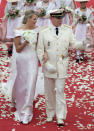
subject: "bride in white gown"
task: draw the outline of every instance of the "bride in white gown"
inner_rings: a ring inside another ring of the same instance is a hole
[[[15,104],[16,109],[15,116],[16,120],[18,120],[24,124],[28,124],[32,119],[33,115],[33,104],[35,93],[37,79],[38,73],[38,61],[36,51],[30,44],[30,43],[24,40],[23,37],[23,33],[28,30],[29,31],[33,31],[35,35],[34,44],[36,49],[37,37],[37,31],[36,24],[38,15],[33,11],[27,11],[25,14],[24,21],[23,19],[24,25],[20,28],[15,30],[15,36],[14,41],[13,54],[11,62],[11,73],[9,79],[7,83],[7,88],[11,95],[12,93],[12,100],[15,100],[16,102],[16,106]]]

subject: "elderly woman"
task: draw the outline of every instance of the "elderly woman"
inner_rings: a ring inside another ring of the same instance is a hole
[[[37,35],[37,29],[36,25],[37,19],[37,13],[33,12],[35,11],[29,10],[31,11],[26,11],[25,14],[23,21],[23,26],[15,30],[15,36],[14,40],[13,53],[11,63],[11,71],[9,79],[7,83],[8,92],[9,92],[12,98],[13,101],[14,99],[16,103],[15,108],[16,106],[15,118],[24,124],[28,124],[32,119],[33,115],[33,103],[35,92],[36,83],[37,79],[38,69],[38,61],[36,51]],[[28,31],[29,33],[29,38],[28,35]]]

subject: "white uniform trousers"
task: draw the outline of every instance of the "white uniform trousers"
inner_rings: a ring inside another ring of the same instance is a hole
[[[62,119],[66,119],[67,109],[65,97],[64,93],[65,79],[61,79],[57,78],[58,79],[44,77],[44,85],[45,95],[46,105],[46,109],[47,117],[54,117],[55,113],[58,120],[58,118]]]

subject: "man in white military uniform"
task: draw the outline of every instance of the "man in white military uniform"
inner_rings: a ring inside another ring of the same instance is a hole
[[[60,11],[51,12],[50,14],[50,18],[52,25],[50,25],[41,30],[39,34],[38,44],[37,51],[38,57],[42,65],[43,70],[44,74],[44,85],[46,104],[47,122],[53,121],[53,119],[56,113],[57,123],[59,125],[64,125],[64,121],[62,120],[66,119],[67,111],[66,102],[64,94],[64,89],[65,81],[67,76],[68,62],[68,49],[70,44],[75,48],[82,48],[83,46],[83,44],[76,41],[73,34],[72,29],[71,27],[66,25],[62,25],[62,18],[64,15],[61,9]],[[44,53],[47,52],[47,54]]]

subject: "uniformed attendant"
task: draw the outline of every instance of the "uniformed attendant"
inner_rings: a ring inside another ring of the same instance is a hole
[[[50,12],[50,19],[52,24],[42,29],[39,34],[38,44],[37,51],[38,57],[42,65],[44,76],[44,85],[46,104],[47,122],[49,122],[53,121],[54,116],[56,115],[57,120],[57,124],[61,126],[62,125],[64,125],[64,120],[66,119],[67,111],[66,101],[64,93],[64,88],[67,75],[68,63],[68,49],[70,44],[75,48],[82,48],[83,46],[83,44],[76,41],[74,38],[73,32],[71,27],[67,25],[62,25],[62,19],[64,15],[62,11],[62,10],[58,9],[60,10],[54,12]],[[43,52],[47,52],[47,54],[45,53]]]

